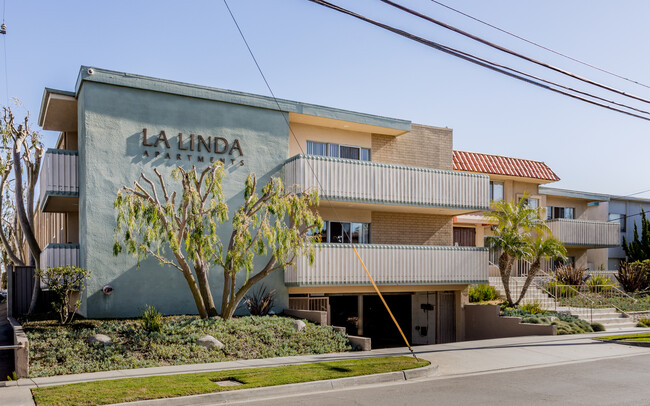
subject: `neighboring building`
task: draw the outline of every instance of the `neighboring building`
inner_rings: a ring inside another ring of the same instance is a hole
[[[641,214],[644,210],[648,216],[650,209],[650,199],[611,195],[609,197],[609,221],[618,223],[621,237],[621,244],[608,250],[608,269],[613,270],[618,269],[620,262],[626,259],[625,253],[622,247],[623,235],[629,243],[634,239],[634,230],[635,224],[638,228],[639,238],[641,237]]]
[[[272,274],[262,283],[277,292],[277,308],[321,306],[328,311],[331,324],[347,327],[349,333],[373,337],[373,346],[400,340],[348,243],[355,245],[396,316],[415,345],[464,339],[464,309],[469,284],[488,282],[488,254],[486,249],[453,246],[453,217],[489,209],[488,176],[452,171],[452,130],[413,124],[406,121],[296,102],[97,69],[82,66],[74,93],[45,89],[39,123],[44,129],[61,132],[56,148],[46,151],[41,177],[41,192],[36,222],[39,226],[38,240],[44,247],[41,266],[74,264],[94,271],[83,293],[82,315],[94,318],[136,316],[147,303],[168,314],[195,313],[194,303],[182,275],[150,258],[142,262],[140,269],[130,255],[111,255],[116,214],[112,206],[118,189],[157,167],[166,175],[173,166],[207,165],[214,160],[224,160],[227,171],[224,190],[231,211],[241,205],[244,180],[251,170],[264,183],[273,175],[284,176],[286,183],[321,188],[321,206],[315,208],[327,222],[313,268],[302,257],[294,268]],[[209,274],[216,304],[221,302],[222,278],[218,269]],[[225,223],[220,237],[225,241],[230,227]],[[108,296],[101,289],[107,284],[114,289]]]
[[[582,192],[551,188],[544,185],[561,179],[543,162],[493,155],[461,151],[454,151],[454,170],[486,174],[490,176],[490,197],[492,201],[498,200],[517,201],[525,196],[530,206],[543,208],[549,226],[553,235],[566,245],[568,261],[573,265],[590,269],[607,269],[607,248],[616,247],[619,243],[617,226],[608,221],[608,196]],[[491,224],[482,214],[471,214],[455,217],[454,222],[454,243],[463,246],[484,246],[484,237],[491,234]],[[526,264],[520,264],[517,270],[518,274],[526,273]],[[558,264],[546,263],[544,269],[549,270]],[[490,262],[496,265],[496,258],[492,257]]]

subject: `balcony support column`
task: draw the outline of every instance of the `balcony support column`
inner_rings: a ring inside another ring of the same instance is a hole
[[[363,329],[364,322],[363,315],[363,295],[358,295],[358,326],[357,333],[360,337],[364,334]]]

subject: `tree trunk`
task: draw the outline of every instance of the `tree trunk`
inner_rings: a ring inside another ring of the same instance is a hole
[[[200,317],[203,319],[207,318],[208,316],[201,293],[199,289],[192,273],[187,263],[183,257],[178,254],[175,254],[177,261],[183,270],[182,273],[185,278],[193,296]]]
[[[541,267],[541,260],[537,258],[531,265],[526,279],[521,292],[518,299],[515,303],[514,303],[516,307],[521,301],[525,295],[527,291],[535,276],[538,272]]]
[[[515,258],[511,256],[504,251],[499,258],[499,268],[504,289],[506,295],[506,299],[508,303],[508,305],[512,307],[514,305],[511,294],[509,282],[510,282],[510,277],[512,266],[514,262]]]
[[[208,317],[215,317],[218,315],[211,291],[208,279],[208,273],[209,269],[207,264],[201,260],[197,260],[194,264],[194,268],[196,273],[199,287],[203,301],[206,312]]]

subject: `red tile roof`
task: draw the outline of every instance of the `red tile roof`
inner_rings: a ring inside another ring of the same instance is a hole
[[[544,162],[494,155],[461,151],[453,151],[453,170],[519,177],[531,178],[552,181],[559,181],[560,179]]]

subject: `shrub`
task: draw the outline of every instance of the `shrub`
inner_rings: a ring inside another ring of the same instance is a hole
[[[44,270],[35,270],[41,279],[56,296],[56,301],[52,302],[52,306],[59,315],[61,325],[71,322],[76,312],[81,304],[81,299],[73,300],[73,292],[77,291],[79,292],[83,290],[85,278],[89,277],[91,271],[71,266],[63,266],[59,267],[49,267]]]
[[[161,313],[157,311],[153,305],[148,305],[150,306],[146,306],[141,315],[142,321],[142,326],[146,331],[153,332],[161,332],[163,328],[163,319]]]
[[[537,314],[545,314],[548,312],[545,310],[540,308],[540,306],[538,302],[531,302],[533,303],[529,303],[521,305],[520,304],[520,309],[530,314],[536,315]]]
[[[650,270],[650,260],[646,260],[644,261],[638,261],[630,263],[621,262],[616,278],[625,291],[631,293],[648,289],[648,274]]]
[[[498,296],[495,288],[490,285],[482,284],[480,285],[470,286],[469,291],[469,298],[470,302],[479,302],[495,300]]]
[[[582,267],[577,267],[570,265],[563,265],[565,266],[558,267],[555,271],[555,278],[557,282],[560,282],[560,284],[569,285],[583,285],[588,276],[585,275],[586,268]]]
[[[274,306],[276,290],[268,291],[265,286],[261,286],[257,291],[251,293],[244,298],[243,304],[253,316],[267,316]]]
[[[605,331],[605,327],[600,323],[591,323],[590,325],[594,332],[596,332]]]
[[[589,291],[593,293],[606,292],[611,290],[613,286],[611,279],[606,275],[599,273],[593,275],[588,279],[586,283],[589,287]]]
[[[642,318],[640,319],[639,320],[637,324],[637,327],[650,327],[650,318]]]

